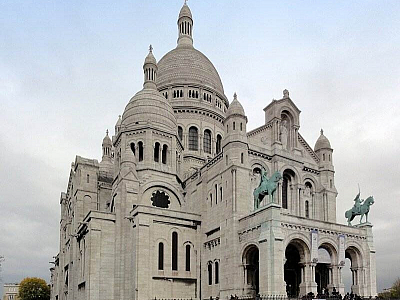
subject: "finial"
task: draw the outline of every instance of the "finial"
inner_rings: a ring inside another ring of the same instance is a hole
[[[284,99],[285,98],[289,98],[289,92],[286,88],[283,92]]]
[[[107,137],[109,132],[107,128],[106,133]]]
[[[189,0],[184,0],[184,5],[187,5],[187,1]]]
[[[149,52],[152,53],[153,48],[151,44],[150,44],[149,48]]]
[[[321,135],[323,135],[323,131],[322,127],[320,131]]]
[[[237,95],[235,91],[233,96],[234,100],[237,100]]]

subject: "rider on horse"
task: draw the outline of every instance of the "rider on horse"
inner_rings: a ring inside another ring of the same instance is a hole
[[[364,200],[362,199],[360,199],[360,192],[359,192],[354,200],[355,204],[354,205],[354,212],[357,214],[359,214],[361,209],[361,205]]]

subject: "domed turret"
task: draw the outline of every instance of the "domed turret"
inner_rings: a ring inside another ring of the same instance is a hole
[[[113,156],[112,147],[113,147],[112,142],[108,134],[108,130],[106,130],[106,135],[103,139],[102,144],[102,150],[103,154],[102,155],[102,159],[100,163],[100,171],[112,174],[113,165],[113,161],[112,163]]]
[[[178,20],[177,24],[178,24],[179,35],[178,40],[178,47],[181,46],[192,46],[193,44],[192,31],[193,25],[193,21],[191,12],[185,1],[184,5],[183,6],[180,11]]]
[[[322,149],[332,149],[329,141],[325,135],[324,136],[323,131],[321,128],[320,136],[317,140],[314,149],[315,152]]]
[[[152,48],[150,45],[149,53],[147,56],[143,67],[144,71],[144,88],[134,95],[128,103],[122,116],[121,126],[125,128],[150,122],[160,128],[175,132],[176,130],[176,119],[172,108],[169,102],[157,91],[155,83],[157,75],[157,66],[156,61],[152,52]]]
[[[242,105],[241,104],[237,99],[237,95],[238,94],[234,93],[234,98],[228,109],[226,114],[228,119],[228,117],[234,115],[238,115],[245,116],[245,113]]]

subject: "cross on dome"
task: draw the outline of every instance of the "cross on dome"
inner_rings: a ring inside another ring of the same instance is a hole
[[[107,137],[109,132],[107,128],[106,133]]]
[[[149,46],[149,52],[152,53],[153,48],[151,44]]]
[[[184,0],[184,5],[187,5],[187,1],[189,0]]]
[[[233,96],[234,100],[237,100],[237,95],[235,91]]]
[[[320,131],[321,135],[323,135],[323,131],[322,127]]]

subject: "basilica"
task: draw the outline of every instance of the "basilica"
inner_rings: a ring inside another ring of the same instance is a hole
[[[221,78],[210,60],[193,46],[193,20],[191,11],[185,2],[179,13],[177,46],[157,61],[151,47],[143,65],[144,87],[131,98],[116,123],[113,136],[107,132],[102,142],[102,160],[77,156],[71,166],[66,192],[61,192],[60,203],[61,209],[59,250],[51,270],[51,300],[84,299],[93,300],[206,299],[215,298],[228,299],[233,295],[250,298],[258,294],[269,297],[299,297],[312,293],[316,294],[326,291],[344,293],[342,273],[346,257],[351,260],[352,283],[351,290],[360,296],[376,296],[375,252],[371,223],[352,226],[338,224],[336,218],[336,197],[333,148],[322,130],[313,148],[300,134],[300,110],[285,89],[280,99],[268,103],[264,109],[265,123],[248,132],[246,113],[237,94],[230,99],[225,95]]]

